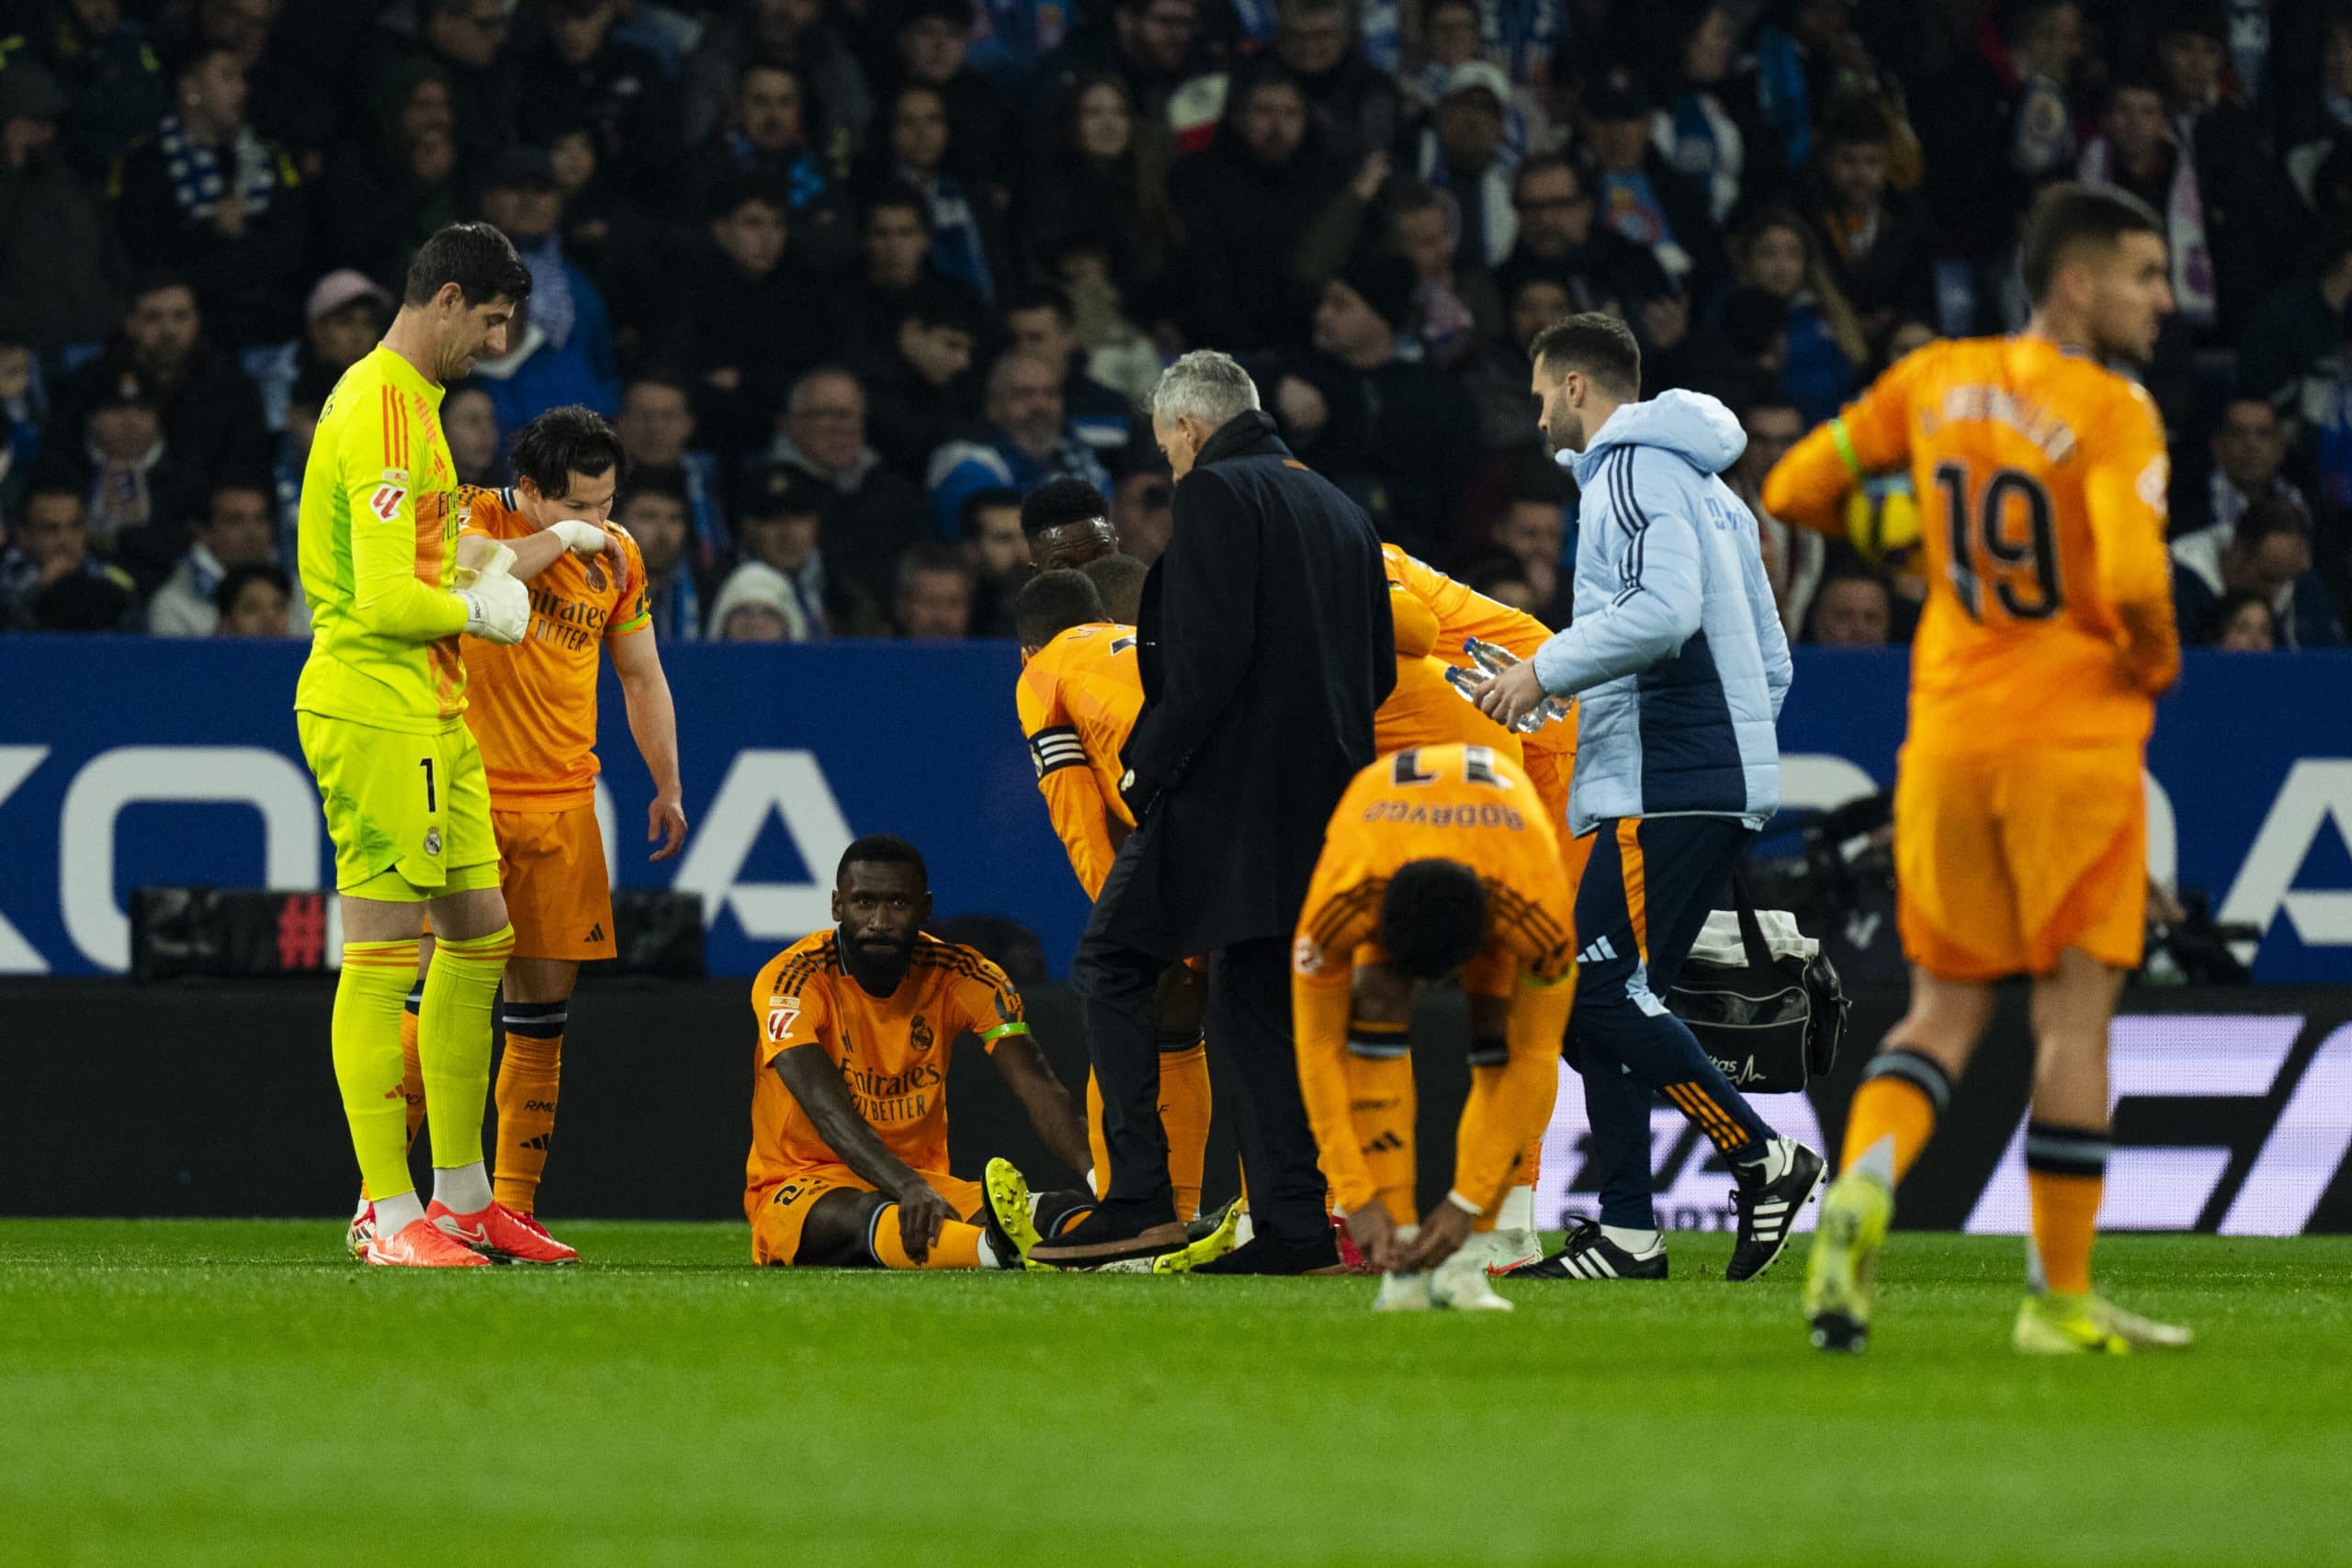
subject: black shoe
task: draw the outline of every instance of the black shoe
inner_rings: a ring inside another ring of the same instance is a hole
[[[1336,1247],[1327,1236],[1307,1244],[1261,1235],[1216,1259],[1201,1264],[1189,1271],[1195,1275],[1206,1274],[1289,1276],[1340,1271],[1341,1266]]]
[[[1218,1209],[1204,1211],[1187,1225],[1187,1245],[1204,1240],[1222,1227],[1227,1215],[1241,1201],[1238,1196]]]
[[[1162,1205],[1105,1202],[1064,1233],[1033,1245],[1027,1257],[1035,1262],[1063,1269],[1093,1269],[1111,1264],[1152,1258],[1186,1246],[1186,1228]]]
[[[1788,1166],[1779,1179],[1769,1183],[1743,1181],[1731,1194],[1737,1213],[1737,1240],[1724,1277],[1735,1283],[1761,1276],[1778,1258],[1793,1231],[1793,1222],[1804,1206],[1812,1200],[1826,1173],[1823,1156],[1794,1140],[1776,1139],[1770,1147],[1787,1151]]]
[[[1635,1255],[1604,1236],[1598,1221],[1581,1217],[1572,1224],[1560,1252],[1512,1270],[1504,1277],[1518,1280],[1663,1280],[1668,1279],[1668,1258],[1662,1244],[1647,1256]]]

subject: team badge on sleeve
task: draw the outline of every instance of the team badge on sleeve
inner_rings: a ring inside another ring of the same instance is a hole
[[[777,997],[771,998],[771,1007],[766,1015],[766,1034],[770,1042],[781,1042],[787,1036],[802,1010],[798,997]]]
[[[396,517],[407,495],[406,488],[398,485],[385,484],[377,488],[370,497],[369,508],[380,520],[390,521]]]

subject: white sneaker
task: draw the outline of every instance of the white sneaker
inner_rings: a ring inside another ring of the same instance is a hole
[[[1483,1258],[1470,1247],[1465,1247],[1430,1273],[1430,1303],[1433,1308],[1466,1311],[1509,1312],[1514,1309],[1513,1303],[1494,1291]]]
[[[1373,1304],[1373,1311],[1379,1312],[1427,1310],[1431,1307],[1431,1276],[1427,1272],[1397,1273],[1392,1272],[1384,1275],[1379,1292]]]
[[[346,1247],[354,1262],[366,1263],[368,1251],[376,1235],[376,1217],[373,1203],[363,1196],[349,1225],[346,1235]]]
[[[1499,1227],[1493,1232],[1474,1235],[1464,1247],[1464,1251],[1476,1251],[1482,1257],[1484,1267],[1490,1276],[1500,1276],[1521,1267],[1540,1261],[1544,1256],[1539,1235],[1532,1229]]]

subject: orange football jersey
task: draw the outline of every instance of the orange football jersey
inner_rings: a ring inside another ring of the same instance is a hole
[[[780,1053],[801,1045],[819,1044],[838,1067],[852,1103],[894,1154],[917,1171],[946,1171],[948,1121],[944,1094],[952,1041],[969,1031],[989,1050],[1005,1035],[1028,1032],[1022,1000],[1004,972],[971,948],[920,934],[909,971],[889,998],[874,997],[846,970],[840,958],[837,932],[829,929],[808,936],[773,958],[755,979],[751,1000],[760,1029],[752,1103],[753,1139],[747,1165],[747,1210],[755,1209],[761,1193],[798,1170],[842,1163],[771,1066]]]
[[[617,525],[610,526],[626,564],[617,570],[610,553],[588,558],[566,551],[527,584],[533,611],[525,640],[509,648],[470,637],[462,641],[470,700],[466,720],[480,747],[494,808],[557,811],[590,803],[599,765],[594,752],[599,653],[604,641],[643,632],[651,626],[645,570],[636,543]],[[526,536],[535,531],[505,492],[464,486],[459,491],[462,530],[503,541]]]
[[[2132,381],[2044,337],[2023,335],[1931,343],[1896,364],[1834,422],[1809,434],[1768,476],[1762,502],[1774,515],[1837,535],[1855,472],[1910,468],[1918,500],[1929,592],[1914,644],[1909,742],[1929,751],[2144,741],[2153,724],[2153,699],[2178,672],[2165,510],[2169,468],[2161,424],[2149,396]]]
[[[1026,660],[1015,688],[1018,715],[1053,825],[1090,899],[1099,894],[1117,848],[1111,820],[1130,830],[1136,824],[1118,790],[1125,769],[1119,756],[1143,704],[1135,628],[1107,622],[1068,627]]]
[[[1334,811],[1297,929],[1293,959],[1293,1004],[1302,1092],[1337,1201],[1350,1212],[1371,1201],[1377,1189],[1355,1134],[1346,1063],[1352,974],[1358,964],[1379,961],[1378,918],[1393,874],[1409,862],[1435,858],[1458,862],[1476,873],[1487,891],[1488,926],[1484,947],[1460,976],[1466,992],[1512,999],[1507,1059],[1473,1064],[1505,1068],[1500,1081],[1476,1080],[1457,1145],[1456,1192],[1488,1211],[1548,1112],[1574,974],[1573,893],[1555,832],[1525,770],[1486,748],[1456,744],[1417,749],[1382,759],[1358,773]]]
[[[1426,608],[1438,623],[1437,637],[1429,653],[1449,664],[1467,668],[1475,664],[1464,650],[1464,639],[1474,638],[1493,644],[1521,660],[1531,659],[1552,631],[1534,616],[1480,593],[1419,560],[1394,544],[1382,545],[1388,578]],[[1571,701],[1568,715],[1521,738],[1524,752],[1560,758],[1556,774],[1565,781],[1577,750],[1578,713]]]

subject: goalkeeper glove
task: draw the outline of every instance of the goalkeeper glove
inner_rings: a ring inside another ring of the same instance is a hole
[[[528,592],[521,581],[512,577],[509,570],[514,558],[512,549],[494,542],[477,566],[460,566],[456,594],[467,605],[468,618],[463,632],[500,645],[511,646],[521,642],[526,634],[531,612]]]

